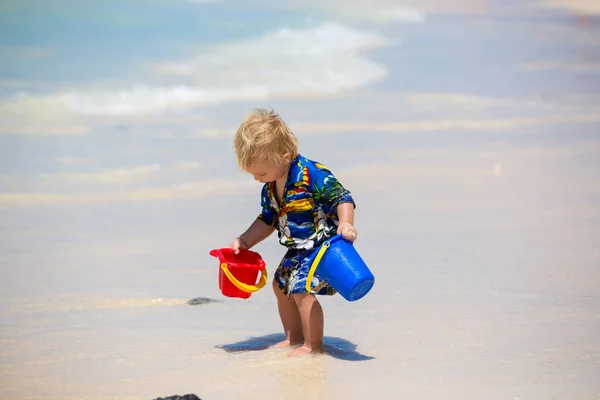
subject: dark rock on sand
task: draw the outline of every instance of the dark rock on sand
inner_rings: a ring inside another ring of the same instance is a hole
[[[193,394],[187,394],[183,396],[176,395],[163,398],[161,397],[153,400],[201,400],[200,398]]]
[[[222,301],[205,297],[199,297],[191,299],[186,303],[189,305],[199,305],[211,303],[221,303]]]

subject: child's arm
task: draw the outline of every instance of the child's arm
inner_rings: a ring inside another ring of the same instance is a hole
[[[237,238],[232,242],[231,247],[236,255],[239,251],[239,249],[245,249],[249,250],[257,244],[270,236],[274,232],[276,228],[273,226],[268,225],[260,219],[256,219],[244,233]]]
[[[351,203],[345,202],[347,203],[342,203],[337,206],[337,212],[338,218],[340,225],[343,223],[349,223],[350,225],[354,225],[354,205]]]
[[[339,204],[336,208],[339,222],[337,232],[338,234],[342,233],[343,238],[352,242],[356,239],[357,233],[354,227],[354,204],[347,202]]]
[[[337,234],[342,234],[343,238],[352,242],[356,239],[357,233],[354,227],[354,210],[355,206],[354,201],[349,191],[345,189],[338,179],[334,176],[330,170],[318,163],[313,176],[313,184],[318,190],[321,199],[326,202],[328,209],[335,207],[335,211],[339,222],[337,232]]]

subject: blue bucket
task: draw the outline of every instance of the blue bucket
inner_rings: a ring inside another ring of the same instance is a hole
[[[355,301],[361,299],[370,291],[374,284],[374,276],[356,250],[352,244],[344,239],[340,233],[324,242],[315,254],[308,276],[307,283],[307,291],[310,291],[310,286],[315,273],[322,278],[348,301]]]

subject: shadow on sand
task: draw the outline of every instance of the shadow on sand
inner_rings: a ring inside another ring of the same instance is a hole
[[[374,357],[363,355],[356,351],[357,345],[343,339],[335,337],[324,336],[324,349],[325,353],[335,358],[348,361],[364,361],[374,359]],[[230,344],[214,346],[230,353],[234,353],[264,350],[285,339],[285,335],[281,334],[272,334],[258,337],[252,337],[242,341]]]

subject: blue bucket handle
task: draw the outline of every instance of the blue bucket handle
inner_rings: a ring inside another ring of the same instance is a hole
[[[310,286],[315,272],[317,268],[319,263],[325,252],[330,246],[330,242],[329,241],[325,241],[322,245],[317,254],[310,268],[306,282],[306,288],[307,292],[311,293],[311,288]]]

